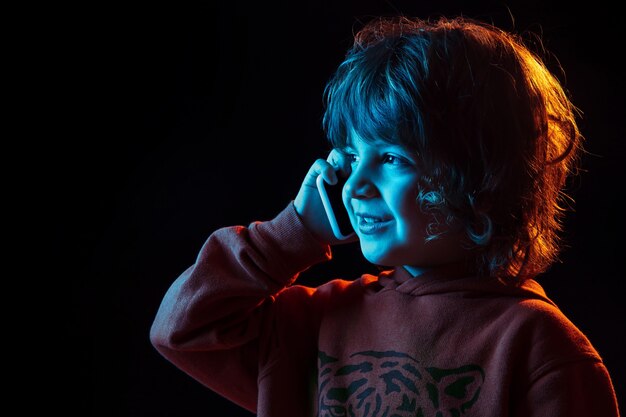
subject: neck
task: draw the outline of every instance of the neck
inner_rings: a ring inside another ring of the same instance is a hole
[[[475,268],[474,263],[467,259],[462,260],[439,265],[428,266],[424,266],[404,265],[403,268],[410,274],[412,278],[418,278],[423,275],[432,271],[435,271],[444,275],[448,273],[467,272],[474,271]]]

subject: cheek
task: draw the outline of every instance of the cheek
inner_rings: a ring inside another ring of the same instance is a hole
[[[420,209],[419,205],[416,200],[417,196],[413,196],[412,194],[405,194],[405,198],[398,201],[396,211],[397,223],[400,229],[399,232],[403,233],[409,233],[412,235],[422,236],[425,229],[429,221],[429,216],[423,213]]]
[[[405,216],[403,220],[398,223],[398,231],[397,229],[398,238],[410,246],[423,244],[426,234],[426,230],[428,223],[424,217],[412,213],[412,215]]]

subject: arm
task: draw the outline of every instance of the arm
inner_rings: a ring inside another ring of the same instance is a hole
[[[231,227],[218,230],[212,234],[204,245],[195,263],[176,280],[167,292],[158,311],[150,333],[151,342],[159,352],[178,367],[208,387],[251,411],[256,409],[258,368],[263,365],[258,353],[265,350],[261,345],[271,337],[269,330],[275,296],[294,281],[299,273],[314,264],[330,258],[329,247],[319,242],[304,226],[291,203],[287,208],[271,221],[254,223],[248,227]]]
[[[524,401],[518,409],[512,411],[515,416],[585,417],[589,416],[606,417],[619,417],[618,405],[613,385],[606,367],[600,360],[581,359],[576,361],[565,363],[536,377],[525,396]]]
[[[151,342],[160,353],[185,372],[219,394],[252,411],[256,411],[259,371],[280,355],[281,340],[298,340],[302,343],[309,335],[305,324],[315,322],[315,314],[310,305],[310,292],[294,286],[286,289],[296,278],[299,273],[315,263],[330,259],[329,244],[346,243],[335,238],[325,214],[315,180],[321,174],[327,182],[336,183],[335,169],[348,170],[350,165],[335,149],[329,155],[327,160],[317,159],[310,168],[293,203],[271,221],[254,223],[248,227],[232,227],[220,229],[211,235],[203,247],[195,263],[176,280],[167,292],[158,311],[150,333]],[[291,337],[279,333],[292,333],[296,328],[303,337]]]

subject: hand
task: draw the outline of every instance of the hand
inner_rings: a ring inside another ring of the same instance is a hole
[[[347,243],[359,240],[356,236],[352,239],[342,240],[337,239],[333,233],[329,222],[326,216],[316,183],[316,180],[319,175],[329,184],[336,184],[337,180],[337,172],[346,177],[350,175],[351,171],[350,163],[342,153],[334,148],[329,154],[326,160],[322,159],[316,160],[310,168],[294,201],[295,207],[304,224],[319,241],[332,245],[342,243]]]

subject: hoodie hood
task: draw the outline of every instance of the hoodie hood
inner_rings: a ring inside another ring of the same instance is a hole
[[[464,297],[503,296],[528,299],[538,299],[555,306],[554,302],[548,298],[544,290],[539,283],[532,279],[528,279],[517,285],[503,283],[495,278],[485,278],[477,277],[475,271],[463,263],[456,263],[435,268],[427,271],[418,276],[413,277],[405,268],[401,267],[380,273],[377,282],[385,289],[396,291],[414,296],[418,296],[448,293],[465,293]]]

